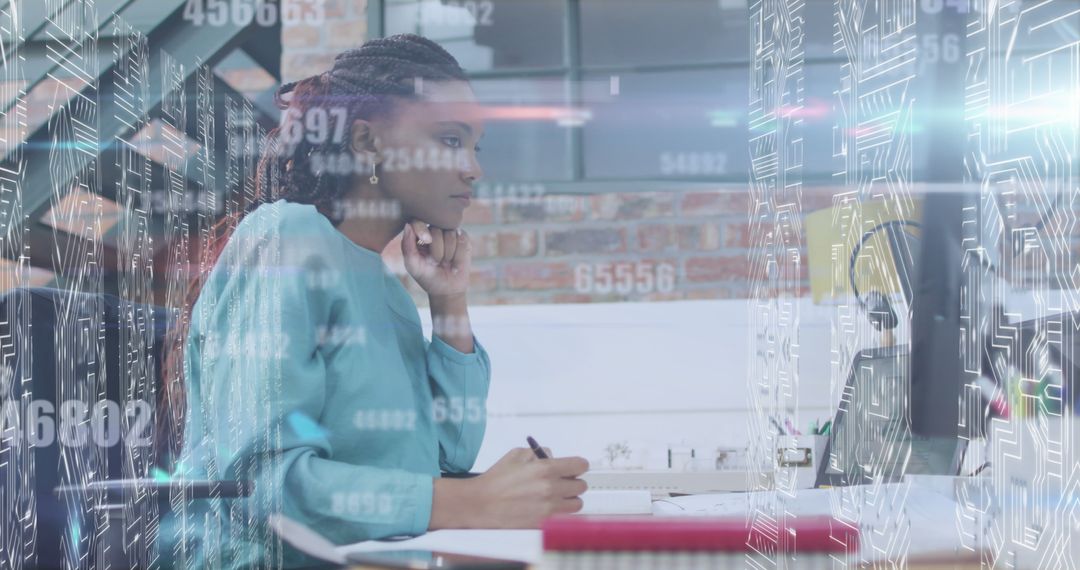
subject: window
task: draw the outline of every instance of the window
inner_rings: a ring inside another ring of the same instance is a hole
[[[372,30],[382,30],[384,35],[411,32],[436,40],[455,56],[470,75],[479,100],[498,109],[488,126],[485,173],[489,180],[534,181],[588,190],[590,183],[645,180],[745,181],[747,166],[745,147],[749,45],[747,0],[671,0],[664,2],[637,0],[385,0],[372,11]]]

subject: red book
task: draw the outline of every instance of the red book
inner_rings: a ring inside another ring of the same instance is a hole
[[[745,518],[665,517],[629,517],[561,515],[549,518],[542,525],[543,549],[548,552],[619,551],[686,551],[709,552],[744,552],[763,549],[780,541],[782,550],[789,552],[822,553],[846,552],[857,549],[859,530],[830,517],[815,516],[793,518],[778,529],[751,526]]]

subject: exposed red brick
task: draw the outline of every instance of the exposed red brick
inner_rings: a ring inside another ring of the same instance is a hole
[[[500,232],[496,235],[498,256],[502,257],[525,257],[537,255],[538,249],[538,232],[535,230],[522,230],[520,231],[506,231]]]
[[[673,227],[669,224],[652,224],[640,226],[637,230],[637,248],[641,251],[661,251],[671,248],[675,242],[675,232]]]
[[[550,296],[540,293],[529,295],[515,295],[497,294],[487,295],[483,297],[482,304],[489,305],[515,305],[526,304],[549,303]]]
[[[649,258],[616,260],[596,259],[574,263],[576,293],[589,295],[593,302],[614,302],[646,300],[655,296],[672,299],[678,297],[679,285],[677,272],[679,267],[678,259]],[[576,280],[579,277],[585,280],[579,284]],[[579,285],[589,288],[584,290],[578,289]],[[580,275],[576,272],[580,270],[585,271]]]
[[[334,49],[343,49],[355,47],[359,47],[364,42],[367,35],[367,21],[363,18],[352,20],[328,21],[326,41],[328,47]]]
[[[560,222],[579,221],[584,219],[584,209],[580,206],[584,203],[576,200],[568,205],[572,207],[565,207],[567,203],[558,201],[561,197],[553,196],[528,200],[492,200],[493,204],[501,213],[501,219],[506,222]]]
[[[325,53],[299,54],[293,53],[283,55],[282,67],[283,81],[293,81],[297,80],[326,71],[332,68],[335,55],[334,53]]]
[[[591,253],[614,253],[626,251],[626,228],[589,228],[587,229],[557,230],[545,232],[545,247],[546,255],[552,256],[557,255]]]
[[[680,204],[680,211],[683,216],[749,216],[749,195],[746,191],[724,190],[708,192],[688,192],[681,197]]]
[[[726,247],[749,247],[750,243],[750,227],[748,223],[734,222],[730,222],[723,225],[723,245]]]
[[[685,277],[688,282],[731,282],[746,283],[749,277],[749,263],[746,257],[742,255],[730,255],[726,256],[700,257],[689,258],[685,262]]]
[[[739,248],[761,247],[767,241],[774,243],[779,240],[786,240],[791,243],[801,244],[805,247],[805,236],[773,236],[769,239],[768,234],[777,230],[778,226],[771,222],[757,222],[752,224],[748,221],[728,221],[723,224],[723,247]]]
[[[465,226],[476,224],[489,224],[494,222],[494,210],[489,202],[482,200],[474,200],[466,209],[464,213],[463,224]]]
[[[594,302],[594,299],[592,295],[581,293],[561,293],[550,296],[550,302],[555,303],[563,303],[567,304],[572,303],[585,303]]]
[[[498,253],[497,249],[496,234],[489,231],[473,231],[468,233],[472,246],[472,254],[474,259],[489,259],[497,257]]]
[[[327,19],[344,17],[348,15],[359,16],[363,16],[366,12],[366,0],[325,0],[324,9]],[[347,10],[352,7],[352,12]]]
[[[306,24],[295,24],[297,25],[283,26],[282,31],[282,45],[284,49],[291,50],[305,50],[319,47],[323,42],[323,27]]]
[[[548,219],[555,221],[576,221],[585,219],[588,206],[588,196],[566,195],[546,195],[542,199]]]
[[[706,288],[687,290],[684,297],[688,300],[728,299],[739,298],[747,298],[749,292],[733,287],[710,287]]]
[[[670,217],[675,213],[675,196],[671,193],[663,193],[649,192],[645,193],[633,192],[625,193],[611,193],[595,195],[589,198],[590,211],[588,219],[601,220],[614,220],[618,221]]]
[[[491,265],[473,265],[470,270],[470,282],[469,289],[470,293],[487,292],[494,291],[498,286],[497,270],[495,266]]]
[[[564,262],[523,262],[504,265],[502,273],[502,282],[504,287],[510,290],[522,289],[527,290],[545,290],[568,289],[572,288],[574,284],[574,274],[572,265]]]
[[[760,247],[766,244],[778,245],[786,239],[790,242],[798,242],[801,238],[793,238],[789,236],[774,235],[781,226],[770,222],[753,222],[740,220],[727,222],[724,226],[724,242],[726,247],[734,247],[747,248]]]
[[[476,230],[470,233],[473,245],[473,256],[477,259],[527,257],[536,255],[538,251],[538,245],[537,230],[522,230],[513,231]]]
[[[749,286],[741,295],[747,298],[753,297],[758,298],[774,298],[782,296],[795,297],[801,297],[809,294],[809,285],[808,281],[800,281],[791,287],[785,286],[781,287],[764,284],[758,287]]]
[[[589,219],[612,220],[616,219],[619,205],[618,195],[613,193],[605,193],[593,195],[588,197]]]
[[[678,248],[681,250],[690,251],[717,250],[721,245],[721,229],[719,224],[702,220],[702,223],[681,225],[677,229],[677,234]]]
[[[632,299],[632,301],[639,302],[650,302],[667,301],[684,300],[686,297],[686,292],[682,291],[673,291],[675,292],[665,293],[655,292]]]

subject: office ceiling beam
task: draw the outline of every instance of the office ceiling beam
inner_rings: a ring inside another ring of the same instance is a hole
[[[163,51],[171,55],[189,77],[196,72],[198,64],[214,65],[223,55],[243,42],[245,33],[253,28],[254,24],[242,27],[230,23],[220,26],[190,26],[183,20],[182,5],[148,34],[151,53],[158,54]],[[52,130],[47,123],[35,131],[25,143],[26,169],[23,194],[23,211],[29,213],[33,221],[39,219],[48,208],[54,187],[64,187],[90,165],[97,153],[69,152],[63,157],[66,180],[58,180],[50,156],[54,140]],[[95,140],[87,141],[101,148],[117,137],[126,138],[133,134],[129,125],[117,118],[120,110],[117,94],[121,88],[114,82],[114,64],[99,74],[97,101],[99,122]],[[94,98],[74,97],[60,112],[71,113]],[[160,109],[163,96],[158,89],[151,89],[150,100],[151,114]],[[151,57],[149,78],[161,77],[161,57]],[[2,219],[11,220],[12,205],[0,205]]]
[[[115,167],[117,159],[115,144],[101,149],[100,160],[103,165],[109,165],[100,169],[102,176],[99,194],[111,200],[115,200],[116,191],[124,174],[120,169]],[[188,110],[185,132],[193,140],[198,128],[198,116],[195,105],[194,86],[196,75],[192,74],[187,79],[185,90]],[[214,89],[215,97],[219,103],[227,97],[239,100],[245,97],[215,74],[212,74],[214,79]],[[216,164],[222,164],[226,156],[225,142],[226,133],[223,119],[215,122],[215,142],[218,147],[215,153]],[[163,191],[165,184],[165,165],[151,159],[151,191]],[[189,188],[200,189],[203,181],[197,176],[196,159],[193,157],[187,161],[186,174],[186,181]],[[258,104],[254,104],[256,121],[264,128],[268,130],[277,125],[277,120],[269,116],[260,109]]]
[[[68,9],[74,9],[78,0],[65,0],[61,8],[49,12],[45,0],[23,0],[20,5],[24,19],[25,40],[20,47],[20,53],[25,58],[21,72],[26,82],[25,89],[28,93],[50,76],[61,76],[65,74],[61,66],[50,59],[48,53],[48,41],[40,36],[51,21]],[[106,0],[110,4],[97,6],[96,34],[100,37],[109,37],[112,24],[116,14],[140,0]],[[92,70],[99,76],[101,71],[112,64],[111,50],[99,51],[98,60],[94,62]],[[162,9],[165,14],[170,8],[169,4],[181,4],[186,0],[161,0],[163,4]],[[16,102],[11,101],[4,104],[3,113],[9,112]]]
[[[266,71],[280,84],[282,79],[281,69],[282,45],[280,40],[281,34],[280,20],[275,25],[264,28],[258,34],[254,34],[246,41],[239,48]]]

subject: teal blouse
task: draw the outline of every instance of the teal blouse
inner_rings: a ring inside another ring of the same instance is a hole
[[[280,200],[261,205],[242,219],[228,241],[193,307],[184,360],[188,408],[178,474],[188,478],[253,480],[255,493],[244,500],[210,501],[204,513],[193,501],[190,512],[177,513],[183,524],[171,530],[182,545],[166,556],[180,555],[199,568],[220,559],[224,567],[306,565],[313,561],[275,539],[266,526],[268,516],[276,511],[305,524],[337,544],[404,534],[423,534],[430,523],[433,481],[442,472],[466,472],[474,465],[485,430],[491,361],[478,341],[472,354],[461,353],[436,336],[429,342],[424,338],[416,305],[376,252],[354,245],[312,206]]]

